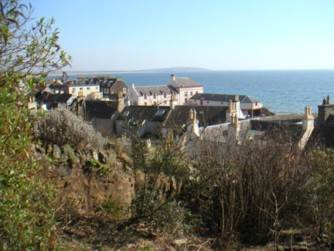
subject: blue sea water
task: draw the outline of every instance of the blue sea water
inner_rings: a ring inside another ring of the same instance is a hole
[[[104,72],[102,75],[108,74],[122,78],[129,87],[133,82],[136,85],[163,85],[168,82],[170,74],[174,74],[178,77],[189,77],[203,85],[205,93],[233,94],[248,95],[257,99],[266,107],[277,114],[288,113],[303,113],[305,105],[310,105],[315,114],[318,110],[317,106],[321,104],[323,98],[328,96],[332,97],[334,102],[334,70],[290,70],[288,71],[210,71],[166,73],[168,72],[125,72],[127,73]],[[97,75],[98,73],[94,74],[90,73],[92,75]]]

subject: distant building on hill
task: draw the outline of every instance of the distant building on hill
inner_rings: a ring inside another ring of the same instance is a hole
[[[140,86],[136,87],[133,83],[128,93],[128,98],[131,105],[148,106],[154,105],[158,105],[169,106],[173,95],[173,100],[176,101],[176,105],[182,105],[186,103],[194,94],[199,93],[203,93],[203,86],[200,84],[187,77],[176,77],[175,75],[171,75],[169,81],[167,85],[155,86]]]

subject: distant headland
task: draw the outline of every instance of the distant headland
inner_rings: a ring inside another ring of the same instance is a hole
[[[193,67],[172,67],[168,68],[149,69],[139,70],[121,70],[101,71],[72,71],[70,70],[65,72],[69,75],[79,75],[84,74],[82,75],[91,74],[103,74],[124,73],[178,73],[183,72],[181,73],[188,72],[204,72],[211,71],[213,70],[203,68]],[[57,71],[50,73],[49,76],[57,76],[62,75],[62,71]]]

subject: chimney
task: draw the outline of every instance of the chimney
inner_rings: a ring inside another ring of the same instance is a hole
[[[329,116],[330,114],[330,113],[334,112],[334,106],[333,104],[329,104],[329,95],[328,97],[323,99],[323,101],[322,105],[318,105],[318,121],[321,122],[325,122]]]
[[[173,82],[177,79],[176,78],[174,74],[171,74],[170,77],[170,81]]]
[[[175,94],[173,94],[171,95],[170,106],[172,110],[173,110],[177,104],[177,98]]]
[[[121,91],[120,93],[119,91],[118,96],[117,110],[120,114],[122,112],[125,106],[124,97],[123,93]]]
[[[228,131],[227,140],[228,144],[234,145],[240,143],[240,136],[239,138],[240,130],[240,125],[238,119],[238,114],[236,113],[232,114],[231,115],[231,121],[229,125],[228,126]]]
[[[199,132],[199,128],[197,118],[197,113],[195,109],[191,108],[188,113],[188,124],[187,129],[189,133],[190,131],[190,138],[197,137],[199,137],[200,133]]]
[[[312,134],[312,133],[314,129],[314,118],[311,111],[311,107],[310,106],[306,106],[305,108],[305,112],[303,122],[303,134],[299,142],[298,141],[298,146],[300,150],[303,150]]]

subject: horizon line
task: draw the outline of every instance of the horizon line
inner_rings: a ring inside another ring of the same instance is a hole
[[[219,70],[196,67],[168,67],[164,68],[157,68],[147,69],[127,70],[79,70],[75,69],[73,70],[71,69],[57,70],[53,72],[125,72],[123,73],[130,72],[146,72],[153,71],[157,72],[162,71],[173,70],[182,71],[182,70],[190,72],[205,71],[220,71],[220,72],[224,71],[228,72],[229,71],[319,71],[330,70],[334,70],[334,66],[333,68],[315,68],[295,69],[283,69],[285,68],[279,69],[217,69]]]

